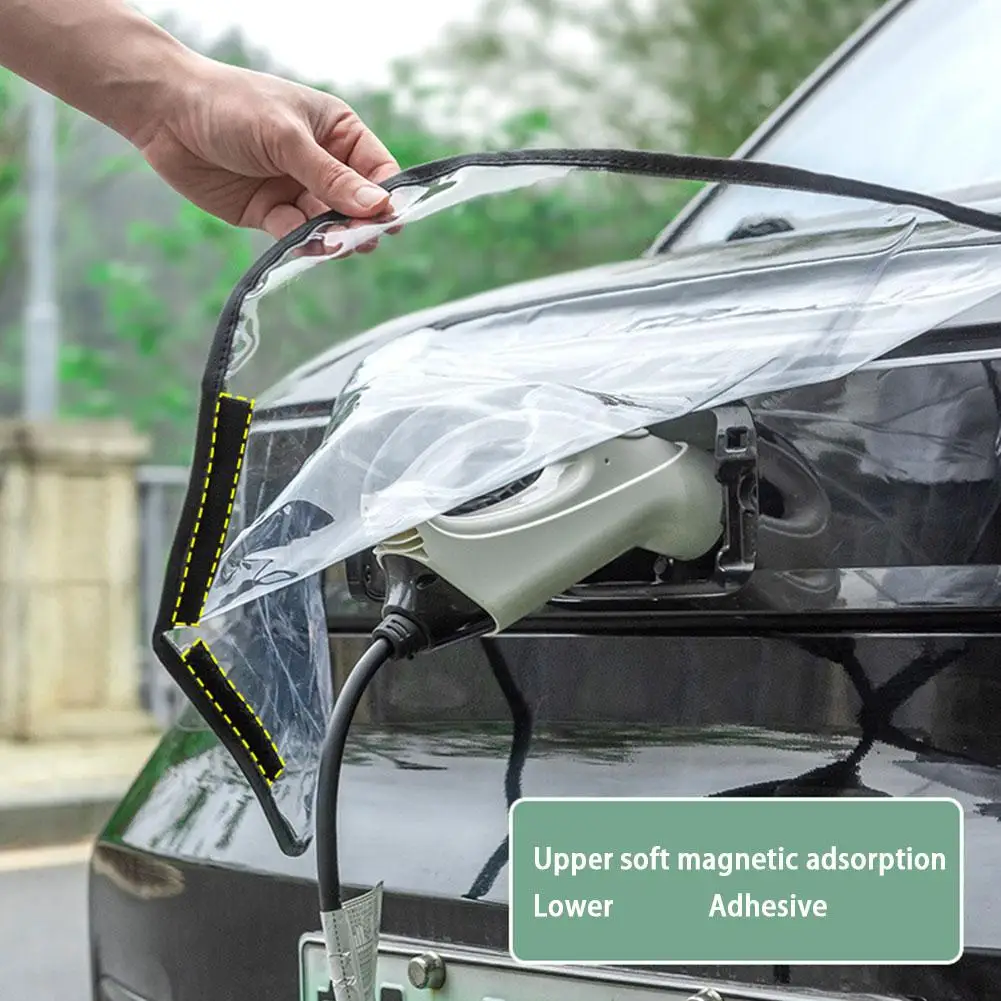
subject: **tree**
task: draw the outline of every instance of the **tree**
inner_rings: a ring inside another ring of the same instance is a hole
[[[229,292],[256,257],[250,234],[221,222],[183,201],[170,223],[138,219],[127,227],[123,256],[92,260],[86,274],[87,285],[97,298],[105,337],[89,343],[79,339],[63,344],[60,375],[65,388],[64,412],[69,416],[109,417],[126,415],[137,428],[152,435],[156,461],[182,463],[188,462],[202,356]]]
[[[839,45],[877,9],[883,5],[883,0],[762,0],[733,3],[726,0],[687,0],[687,8],[678,25],[678,39],[684,55],[670,87],[679,103],[679,127],[691,151],[727,156]]]
[[[534,0],[485,0],[480,17],[452,29],[432,56],[399,64],[398,81],[422,106],[433,100],[437,117],[481,123],[487,136],[502,117],[524,108],[545,109],[552,125],[545,139],[576,145],[611,145],[681,149],[688,152],[729,155],[772,109],[878,6],[879,0]]]

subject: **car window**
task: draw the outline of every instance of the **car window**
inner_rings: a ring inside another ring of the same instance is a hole
[[[1001,4],[994,0],[912,0],[795,110],[750,158],[816,170],[939,195],[956,194],[970,188],[1001,188],[1001,131],[994,97],[1001,83]],[[749,217],[781,217],[794,225],[866,206],[846,199],[763,188],[731,187],[717,193],[677,237],[671,247],[683,247],[723,240]]]

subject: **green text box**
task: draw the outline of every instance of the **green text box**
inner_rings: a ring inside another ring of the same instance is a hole
[[[963,814],[957,801],[946,799],[720,799],[524,799],[511,808],[510,946],[513,957],[523,963],[804,964],[949,964],[962,954],[963,892]]]

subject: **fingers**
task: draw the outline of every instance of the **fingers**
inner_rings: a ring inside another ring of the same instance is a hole
[[[391,153],[354,112],[349,109],[340,115],[329,139],[324,139],[324,144],[331,153],[359,174],[375,183],[381,183],[399,172],[399,166]]]
[[[289,203],[276,205],[267,212],[259,227],[275,240],[279,240],[305,222],[307,218],[304,212]]]
[[[284,134],[276,152],[276,166],[286,174],[285,182],[298,183],[304,189],[294,198],[283,198],[268,211],[260,227],[272,236],[279,239],[304,222],[332,209],[357,220],[374,220],[391,210],[389,193],[378,184],[399,173],[399,166],[387,149],[353,112],[339,105],[339,113],[333,128],[324,135],[317,136],[307,123]],[[377,238],[353,248],[350,252],[369,253],[379,245]],[[399,232],[399,226],[389,232]]]
[[[307,192],[327,206],[349,216],[367,218],[386,210],[389,200],[389,193],[379,186],[371,182],[322,147],[308,130],[304,129],[292,131],[282,144],[277,158],[279,168],[304,186]]]
[[[329,206],[307,191],[303,191],[298,197],[295,202],[296,207],[302,211],[307,219],[311,219],[323,214],[328,211]]]
[[[306,219],[313,219],[325,213],[328,207],[314,196],[304,191],[296,201],[296,207],[302,211]],[[379,242],[378,236],[345,253],[344,256],[349,256],[356,251],[363,254],[369,253],[377,249]],[[352,227],[344,227],[348,229]]]

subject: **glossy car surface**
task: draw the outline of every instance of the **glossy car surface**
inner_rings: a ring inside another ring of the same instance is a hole
[[[966,954],[949,967],[767,967],[617,972],[681,998],[689,985],[714,984],[723,996],[796,997],[795,987],[948,1001],[1001,995],[1001,574],[1001,474],[999,470],[1001,307],[989,305],[925,337],[901,355],[835,382],[747,402],[760,433],[773,444],[773,495],[762,492],[762,511],[772,522],[751,589],[709,617],[696,601],[684,617],[634,601],[595,612],[586,629],[556,602],[515,636],[456,646],[385,668],[366,697],[352,734],[342,782],[342,876],[354,888],[386,884],[383,930],[389,938],[477,951],[486,968],[507,964],[506,809],[519,796],[795,796],[949,796],[963,804],[966,821]],[[166,736],[103,832],[93,858],[90,910],[95,998],[109,1001],[299,998],[298,942],[318,926],[313,853],[290,859],[278,850],[250,790],[225,752],[197,722],[186,717]],[[848,91],[867,52],[896,51],[916,28],[950,15],[940,0],[891,4],[790,101],[743,153],[773,158],[814,128],[809,106],[831,90]],[[334,567],[326,581],[332,662],[338,683],[362,650],[379,608],[350,595],[343,567]],[[733,235],[751,203],[730,212],[727,192],[710,192],[660,238],[657,254]],[[953,186],[945,174],[913,179],[904,160],[866,167],[848,162],[825,163],[822,148],[799,164],[915,187],[960,188],[989,181],[960,163]],[[286,393],[272,433],[320,434],[330,405],[303,378]],[[618,283],[656,264],[655,255],[640,262],[550,280],[556,284]],[[754,212],[798,227],[798,200],[770,191],[753,204]],[[976,38],[1001,29],[1001,10],[971,2],[961,16],[968,39],[976,9],[983,21]],[[477,308],[530,299],[544,284],[481,296]],[[769,985],[768,994],[741,994],[739,984]],[[305,432],[281,424],[305,416]],[[749,610],[772,616],[755,627]]]

